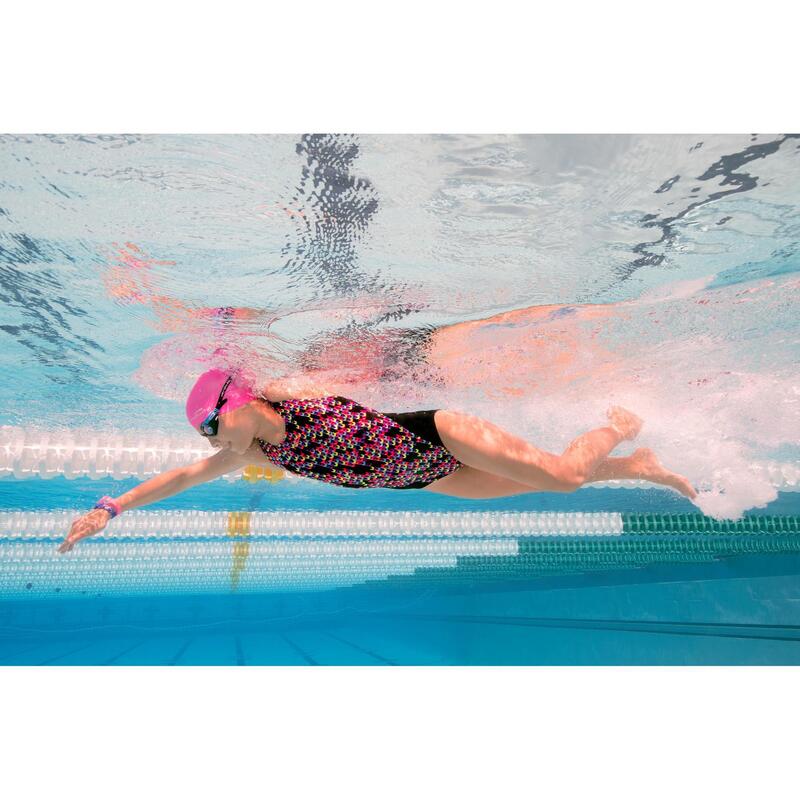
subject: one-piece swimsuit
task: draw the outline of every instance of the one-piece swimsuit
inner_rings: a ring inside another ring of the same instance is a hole
[[[350,488],[422,488],[464,466],[446,448],[438,435],[433,418],[435,411],[387,414],[374,410],[342,396],[327,396],[313,399],[293,399],[276,402],[267,401],[285,422],[286,436],[278,445],[258,439],[258,444],[268,460],[298,475]]]

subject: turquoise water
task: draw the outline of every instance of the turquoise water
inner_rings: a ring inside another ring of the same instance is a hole
[[[418,551],[410,567],[398,558],[380,567],[384,572],[326,589],[320,576],[314,591],[249,591],[242,575],[259,567],[257,549],[264,540],[252,540],[249,565],[238,538],[225,540],[227,588],[166,594],[152,586],[136,593],[115,590],[114,582],[88,590],[60,585],[58,570],[5,572],[0,610],[0,664],[208,664],[212,665],[307,664],[797,664],[800,633],[797,616],[800,540],[797,494],[784,493],[768,507],[744,519],[795,520],[795,530],[772,535],[757,532],[695,535],[693,524],[679,524],[686,533],[656,534],[633,532],[616,537],[547,536],[509,540],[514,551],[488,556],[461,555],[449,565],[426,566]],[[648,490],[585,489],[572,495],[531,495],[481,502],[482,509],[507,512],[616,511],[630,519],[637,512],[653,515],[655,507],[678,521],[691,515],[691,503],[663,492],[657,501]],[[328,553],[316,562],[340,579],[361,557],[328,538]],[[24,480],[2,483],[4,508],[37,508],[42,500],[25,494]],[[334,513],[331,494],[300,503],[292,497],[271,497],[270,510],[303,508]],[[196,491],[160,505],[187,511],[212,505]],[[375,492],[361,493],[360,512],[378,511],[399,505]],[[163,554],[153,552],[157,544],[174,548],[175,538],[151,539],[140,553],[140,569]],[[60,507],[81,506],[66,480],[40,482],[60,489]],[[404,510],[430,510],[425,493],[404,494]],[[455,499],[435,506],[452,511],[471,511],[469,501]],[[271,576],[297,573],[297,562],[276,562]],[[54,550],[58,537],[45,535],[38,540]],[[199,550],[207,545],[202,538],[182,544]],[[1,547],[5,558],[14,544],[9,536]],[[316,558],[313,550],[300,556],[306,564]],[[222,497],[220,508],[236,506]],[[176,557],[172,569],[182,568]]]
[[[647,446],[702,490],[696,503],[650,483],[598,484],[568,495],[537,493],[479,501],[415,492],[349,490],[283,475],[276,483],[224,478],[147,508],[181,513],[172,532],[133,541],[109,533],[59,559],[52,554],[66,530],[5,530],[0,541],[0,664],[585,664],[798,663],[800,536],[787,521],[800,517],[797,288],[799,138],[778,136],[542,136],[0,137],[0,288],[3,294],[0,360],[0,516],[85,510],[101,494],[119,495],[152,472],[142,453],[159,442],[172,459],[194,443],[179,404],[194,375],[208,363],[245,364],[261,376],[303,373],[378,410],[452,407],[482,416],[556,453],[580,432],[603,423],[608,404],[627,405],[647,420],[637,444],[624,443],[615,456]],[[470,541],[434,530],[410,539],[379,531],[342,540],[323,535],[310,544],[249,531],[259,512],[359,512],[606,514],[623,521],[613,536],[588,531],[503,538],[489,529]],[[231,513],[226,524],[192,538],[179,524],[203,511]],[[632,529],[636,513],[680,521],[673,533]],[[79,464],[70,448],[93,440],[118,449],[101,464],[99,451]],[[158,589],[153,576],[188,569],[183,591]],[[221,306],[246,309],[249,315],[220,323],[205,312]],[[749,524],[741,530],[705,531],[706,521]],[[778,519],[769,531],[748,520]]]

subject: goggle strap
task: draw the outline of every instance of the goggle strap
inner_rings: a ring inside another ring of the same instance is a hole
[[[228,387],[232,381],[232,376],[228,376],[221,390],[217,401],[216,408],[219,409],[227,402],[227,398],[224,398],[224,395]]]

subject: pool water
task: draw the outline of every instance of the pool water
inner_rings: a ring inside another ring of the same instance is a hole
[[[394,575],[355,580],[353,586],[311,591],[240,592],[232,579],[228,592],[108,594],[60,599],[51,584],[48,596],[2,603],[2,664],[212,664],[216,665],[279,664],[403,664],[796,664],[800,632],[796,616],[800,534],[794,533],[760,550],[754,540],[691,542],[679,539],[667,543],[630,536],[614,542],[599,542],[582,535],[559,541],[540,539],[515,542],[515,553],[459,557],[451,567],[428,566],[418,551],[412,572],[394,550]],[[327,571],[351,569],[358,558],[329,546]],[[237,556],[231,543],[231,564]]]
[[[800,140],[797,136],[133,136],[0,136],[0,372],[0,664],[793,664],[799,662],[800,410],[796,377]],[[264,377],[306,373],[333,390],[384,412],[449,407],[484,417],[552,452],[561,452],[578,433],[602,425],[609,404],[631,407],[646,420],[641,436],[613,454],[648,446],[701,490],[694,504],[672,490],[641,482],[596,483],[571,494],[537,493],[473,501],[418,491],[345,489],[288,475],[235,474],[126,515],[64,557],[55,552],[70,519],[105,493],[116,497],[152,473],[206,454],[184,422],[181,402],[194,377],[210,364],[243,366]]]

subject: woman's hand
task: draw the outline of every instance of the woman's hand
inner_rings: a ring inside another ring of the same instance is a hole
[[[72,524],[70,531],[62,544],[58,548],[58,553],[64,553],[70,551],[78,541],[93,535],[105,528],[111,516],[109,512],[104,509],[93,509],[93,510],[76,519]]]

